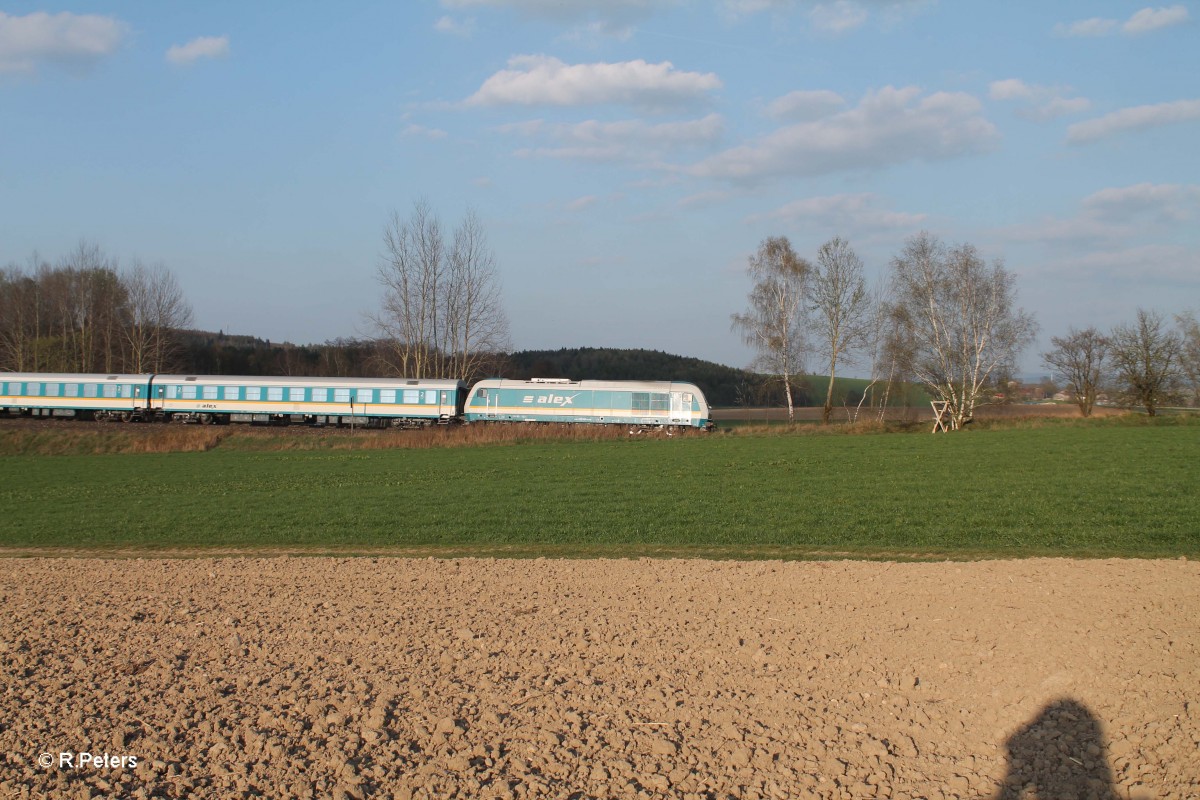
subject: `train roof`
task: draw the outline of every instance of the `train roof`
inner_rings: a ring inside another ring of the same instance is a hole
[[[450,379],[422,379],[347,377],[339,378],[317,377],[277,376],[199,375],[173,375],[159,374],[153,376],[156,382],[207,384],[251,384],[265,386],[275,385],[286,386],[349,387],[424,388],[447,389],[465,387],[466,383],[460,380]]]
[[[593,380],[572,381],[567,379],[537,379],[525,380],[497,378],[478,381],[475,385],[499,388],[514,388],[519,387],[550,390],[557,388],[587,390],[615,390],[657,392],[678,391],[685,386],[687,390],[703,394],[694,383],[681,381]]]
[[[113,381],[122,383],[137,382],[146,383],[152,376],[148,374],[96,373],[34,373],[0,372],[0,380],[7,381],[21,381],[26,382],[33,381],[63,383],[85,383]]]

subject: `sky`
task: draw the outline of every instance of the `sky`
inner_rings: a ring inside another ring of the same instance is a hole
[[[0,265],[59,260],[85,240],[122,263],[163,264],[175,274],[193,308],[196,327],[302,344],[372,334],[368,314],[379,309],[384,226],[424,201],[450,230],[470,211],[478,216],[494,253],[515,350],[587,346],[655,349],[741,367],[755,356],[730,327],[730,315],[747,308],[747,259],[767,236],[784,236],[808,259],[834,235],[848,239],[876,282],[909,237],[926,230],[950,244],[968,242],[1015,274],[1019,303],[1040,322],[1039,342],[1020,359],[1025,372],[1043,374],[1039,354],[1070,329],[1130,322],[1140,306],[1169,315],[1200,307],[1200,3],[926,0],[422,0],[409,2],[0,2]]]

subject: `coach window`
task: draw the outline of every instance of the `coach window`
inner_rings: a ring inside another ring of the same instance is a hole
[[[103,396],[106,398],[113,398],[117,397],[117,392],[118,386],[114,384],[109,383],[103,385]]]
[[[41,392],[41,383],[29,382],[25,385],[27,386],[27,395],[33,397],[40,396]]]
[[[239,399],[239,387],[233,386],[225,386],[223,389],[223,398],[226,400],[235,400]]]
[[[78,397],[79,391],[79,384],[65,384],[65,396],[70,397]]]
[[[418,404],[420,401],[420,390],[412,390],[406,389],[404,392],[403,400],[405,404]]]
[[[203,399],[210,400],[214,400],[218,399],[218,386],[203,386]]]
[[[374,393],[372,389],[364,388],[356,389],[355,400],[361,404],[366,404],[374,402]]]
[[[427,390],[426,395],[425,402],[432,405],[437,403],[437,390]]]
[[[94,398],[98,397],[98,386],[95,384],[84,384],[84,396],[88,398]]]
[[[251,401],[257,401],[261,400],[261,387],[246,387],[245,391],[246,393],[246,400]]]
[[[338,403],[350,403],[350,389],[346,388],[336,388],[334,391],[334,401]]]
[[[379,402],[382,404],[394,404],[396,401],[396,390],[392,389],[380,390],[380,397]]]
[[[304,401],[304,397],[305,389],[302,387],[291,387],[289,390],[289,399],[294,402],[300,402]]]
[[[192,385],[187,385],[182,387],[182,395],[183,399],[196,399],[198,395],[197,388],[194,384]]]
[[[312,391],[312,401],[315,402],[322,403],[327,402],[328,396],[328,388],[314,388]]]
[[[45,394],[49,397],[58,397],[60,394],[60,384],[54,383],[47,383],[45,386]]]

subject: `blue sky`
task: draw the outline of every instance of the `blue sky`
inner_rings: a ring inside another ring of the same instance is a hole
[[[753,356],[729,329],[730,314],[745,309],[747,258],[767,236],[787,235],[802,256],[837,234],[849,239],[876,277],[908,237],[924,228],[953,243],[969,241],[1017,274],[1021,305],[1037,314],[1043,337],[1022,359],[1025,370],[1040,373],[1038,351],[1069,328],[1129,322],[1140,305],[1169,314],[1200,307],[1200,5],[1114,2],[974,2],[942,0],[429,0],[422,2],[0,3],[0,264],[24,264],[34,251],[54,262],[85,238],[121,260],[165,264],[179,277],[200,327],[303,343],[371,333],[364,316],[379,306],[376,272],[387,218],[425,199],[450,228],[471,208],[482,220],[498,263],[515,349],[581,346],[646,347],[744,367]]]

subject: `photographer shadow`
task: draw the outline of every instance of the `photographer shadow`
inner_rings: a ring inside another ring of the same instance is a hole
[[[1006,742],[1008,764],[1007,771],[995,800],[1117,800],[1120,796],[1114,784],[1101,724],[1086,706],[1075,700],[1067,698],[1050,703],[1030,722],[1014,733]]]

